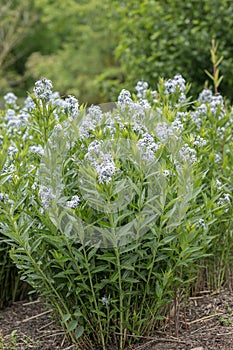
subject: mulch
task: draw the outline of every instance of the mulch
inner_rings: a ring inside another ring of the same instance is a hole
[[[155,332],[154,337],[143,337],[135,344],[125,350],[233,350],[233,292],[229,289],[223,289],[219,291],[212,292],[208,291],[202,291],[196,296],[189,299],[185,308],[180,309],[177,322],[171,317],[163,328]],[[6,308],[0,311],[0,338],[3,348],[0,341],[0,349],[19,350],[75,350],[75,346],[69,343],[64,333],[56,324],[53,318],[51,309],[46,309],[44,303],[39,300],[29,302],[17,302]],[[175,324],[179,323],[179,327],[178,334]],[[113,346],[111,350],[115,349]]]

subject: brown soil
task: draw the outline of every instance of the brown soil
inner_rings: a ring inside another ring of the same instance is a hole
[[[201,293],[197,296],[189,299],[186,309],[186,317],[183,309],[179,314],[179,331],[177,336],[175,330],[175,320],[171,318],[164,329],[155,333],[153,337],[147,338],[142,338],[141,341],[126,350],[233,350],[233,293],[229,290],[224,289],[220,292],[215,292],[211,293],[207,291]],[[42,302],[37,301],[32,303],[22,302],[18,302],[0,312],[0,349],[9,350],[27,350],[31,349],[38,350],[73,350],[76,348],[68,343],[61,329],[56,326],[51,316],[51,310],[46,310]]]

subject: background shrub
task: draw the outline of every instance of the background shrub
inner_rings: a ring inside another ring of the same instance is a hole
[[[132,0],[123,3],[118,7],[119,19],[118,29],[120,32],[120,41],[117,47],[117,55],[125,71],[126,84],[127,82],[132,89],[138,79],[145,80],[153,86],[155,81],[161,76],[167,79],[178,72],[184,76],[191,84],[191,93],[195,96],[201,91],[207,78],[203,73],[205,69],[211,70],[209,50],[211,46],[211,39],[214,38],[219,44],[219,56],[224,56],[224,60],[221,66],[221,71],[224,76],[223,82],[221,86],[221,90],[224,96],[232,99],[231,87],[233,82],[232,73],[233,62],[232,47],[232,38],[230,33],[230,29],[233,23],[233,5],[231,1],[213,0],[205,0],[201,2],[193,0],[186,2],[178,0],[170,0],[162,1],[147,0],[139,2]]]
[[[193,0],[186,2],[178,0],[131,0],[124,2],[105,0],[100,2],[96,0],[85,0],[79,1],[71,0],[67,3],[58,3],[48,0],[15,0],[9,1],[3,0],[1,15],[1,25],[0,88],[3,93],[13,91],[19,96],[25,97],[25,92],[31,90],[35,80],[45,76],[52,80],[56,89],[63,95],[72,94],[79,96],[80,102],[97,103],[115,101],[122,88],[133,89],[139,79],[144,80],[154,87],[159,77],[169,78],[180,72],[192,85],[190,94],[196,97],[202,89],[207,78],[203,73],[205,69],[211,71],[209,51],[213,37],[219,45],[219,56],[225,56],[220,69],[224,77],[222,84],[222,92],[225,97],[232,99],[231,93],[233,60],[232,49],[233,3],[229,0],[204,0],[200,2]]]

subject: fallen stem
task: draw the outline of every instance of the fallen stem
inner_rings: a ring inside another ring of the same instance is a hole
[[[213,318],[217,316],[219,316],[223,314],[224,313],[217,313],[213,315],[210,315],[203,317],[199,319],[198,319],[188,322],[188,326],[189,325],[200,322]]]
[[[22,322],[25,323],[33,319],[40,317],[49,313],[53,312],[53,309],[51,309],[49,310],[44,312],[33,316],[23,320]]]

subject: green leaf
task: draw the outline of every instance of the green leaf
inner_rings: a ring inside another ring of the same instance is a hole
[[[78,326],[77,328],[76,326],[75,333],[76,339],[78,339],[83,335],[84,331],[84,327],[82,326]]]
[[[62,323],[64,323],[68,321],[71,317],[71,314],[67,314],[63,315],[62,319]]]
[[[204,70],[207,75],[214,81],[214,76],[206,70]]]
[[[73,320],[69,322],[68,321],[67,330],[69,332],[70,332],[74,330],[78,327],[78,321],[77,320]]]

